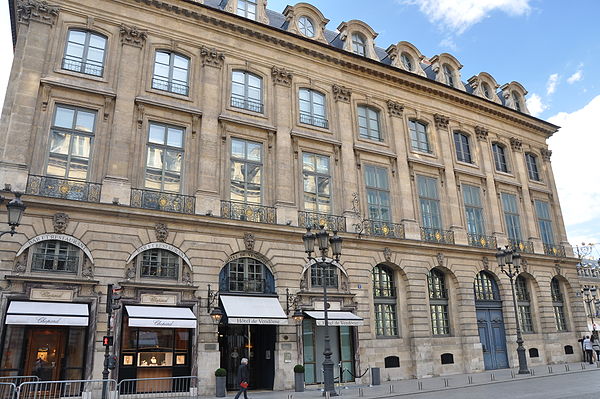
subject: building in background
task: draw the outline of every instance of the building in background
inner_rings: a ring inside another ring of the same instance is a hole
[[[107,321],[105,306],[107,284],[120,284],[123,307],[114,314],[116,379],[199,375],[204,393],[213,392],[215,368],[226,367],[231,388],[239,358],[249,357],[252,388],[283,389],[293,386],[293,365],[305,364],[307,384],[322,382],[323,285],[328,286],[333,356],[341,381],[365,381],[369,367],[381,367],[384,378],[399,379],[503,368],[516,365],[515,322],[510,285],[495,263],[495,248],[509,244],[523,253],[523,271],[516,281],[518,309],[530,364],[555,363],[580,359],[573,347],[586,325],[575,258],[568,244],[546,142],[559,127],[529,115],[524,98],[526,90],[516,81],[501,86],[485,71],[464,81],[459,60],[447,53],[426,57],[411,43],[400,41],[384,49],[375,45],[376,31],[354,18],[328,31],[328,19],[307,2],[289,6],[280,14],[266,9],[266,0],[135,0],[58,0],[50,2],[16,0],[10,2],[15,55],[0,126],[0,182],[23,192],[28,208],[18,235],[0,242],[2,284],[0,373],[11,375],[38,375],[44,379],[100,378]],[[345,240],[341,263],[324,270],[306,262],[302,240],[305,225],[337,230]],[[217,308],[225,315],[217,326],[210,314]],[[297,309],[305,314],[299,325],[290,316]]]

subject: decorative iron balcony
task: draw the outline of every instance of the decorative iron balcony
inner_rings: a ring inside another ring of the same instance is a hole
[[[154,76],[152,80],[152,88],[164,91],[172,92],[173,93],[182,95],[187,96],[189,88],[185,82],[180,83],[174,80],[169,80],[161,78]]]
[[[28,179],[26,192],[27,194],[66,199],[91,202],[100,202],[101,184],[88,182],[80,180],[76,180],[49,176],[29,175]]]
[[[233,201],[221,201],[221,216],[224,218],[237,220],[248,221],[271,224],[276,224],[276,211],[274,207],[265,206]]]
[[[515,239],[510,239],[509,237],[508,242],[510,248],[516,249],[521,252],[528,253],[534,253],[533,247],[533,243],[530,241],[526,241]]]
[[[444,230],[440,229],[432,228],[421,227],[420,232],[421,230],[421,240],[431,242],[446,244],[454,244],[454,232],[450,230]]]
[[[143,189],[131,189],[131,207],[160,210],[163,211],[190,214],[195,214],[195,197],[180,194],[163,192]]]
[[[544,250],[544,254],[557,257],[566,257],[565,248],[563,245],[548,244],[544,243],[543,246]]]
[[[313,227],[324,226],[326,230],[336,231],[341,232],[346,232],[346,221],[343,216],[331,215],[327,214],[303,211],[298,211],[299,221],[299,226],[306,227]]]
[[[305,113],[300,113],[300,122],[302,123],[311,125],[327,129],[328,127],[328,120],[324,118],[317,116]]]
[[[63,60],[63,69],[69,70],[77,72],[82,73],[98,76],[102,76],[103,72],[103,66],[102,62],[97,62],[89,60],[85,62],[80,58],[69,56],[65,56]]]
[[[244,109],[259,113],[263,113],[263,104],[259,102],[241,97],[231,96],[231,105],[232,107]]]
[[[475,247],[491,249],[497,249],[497,241],[495,237],[478,234],[474,234],[468,233],[468,245]]]
[[[405,239],[405,231],[403,225],[389,222],[372,220],[364,220],[363,223],[364,231],[363,229],[363,234],[370,236],[384,237],[388,238]]]

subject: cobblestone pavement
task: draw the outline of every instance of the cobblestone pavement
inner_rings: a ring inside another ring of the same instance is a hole
[[[474,374],[463,374],[441,377],[395,381],[383,381],[380,386],[371,386],[349,385],[338,389],[339,396],[343,398],[397,398],[414,397],[418,399],[439,398],[443,391],[444,398],[480,398],[484,397],[497,398],[543,398],[548,399],[557,398],[600,398],[600,366],[581,363],[566,364],[531,367],[532,375],[517,375],[515,370],[507,369],[490,371]],[[320,389],[309,387],[305,392],[299,393],[291,391],[248,391],[248,399],[303,399],[323,397]],[[236,392],[229,391],[226,398],[233,398]],[[214,399],[210,396],[203,399]]]

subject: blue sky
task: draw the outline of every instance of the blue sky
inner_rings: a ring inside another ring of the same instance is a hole
[[[343,20],[359,19],[367,23],[378,33],[376,44],[383,48],[400,41],[410,41],[428,58],[443,52],[452,53],[464,66],[461,71],[463,81],[483,71],[490,73],[500,85],[514,80],[520,82],[528,91],[528,106],[534,115],[562,126],[561,130],[550,139],[550,147],[553,151],[552,162],[570,243],[577,244],[583,241],[597,243],[595,255],[600,256],[600,169],[596,156],[600,148],[600,129],[597,120],[600,110],[600,0],[580,0],[573,2],[552,0],[310,0],[330,21],[326,28],[334,31]],[[4,54],[12,53],[7,0],[0,0],[0,51]],[[11,64],[6,60],[0,66],[0,102],[2,101]],[[268,8],[281,12],[289,2],[284,0],[268,0]]]

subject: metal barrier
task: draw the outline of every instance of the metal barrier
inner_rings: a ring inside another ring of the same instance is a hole
[[[162,399],[169,398],[198,398],[198,378],[195,376],[183,376],[181,377],[149,378],[143,379],[125,379],[119,382],[116,389],[120,398],[134,399],[147,398],[158,398]]]
[[[38,381],[40,380],[38,376],[3,376],[5,377],[0,377],[0,383],[11,383],[15,385],[15,386],[19,386],[21,383],[28,382],[33,382]]]
[[[15,384],[10,382],[0,382],[0,399],[15,399],[16,397],[17,388]]]
[[[17,399],[55,399],[68,397],[70,398],[93,399],[101,399],[104,383],[106,383],[108,392],[107,399],[117,399],[116,389],[117,385],[115,380],[110,379],[108,380],[76,380],[54,381],[39,381],[25,382],[19,385],[17,392]]]

